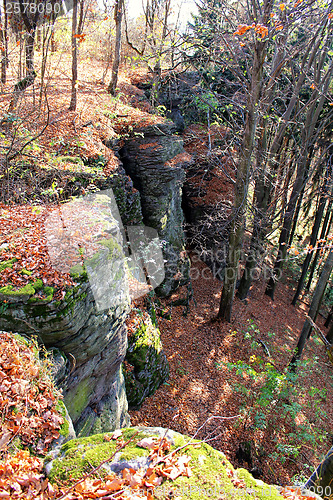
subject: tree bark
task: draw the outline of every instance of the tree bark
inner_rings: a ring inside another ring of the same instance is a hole
[[[329,327],[331,320],[332,322],[333,312],[333,306],[332,306],[330,311],[325,321],[324,325],[325,327]]]
[[[75,111],[77,104],[77,84],[78,72],[77,63],[78,63],[77,59],[78,54],[77,43],[77,22],[78,4],[78,0],[73,0],[72,28],[72,37],[71,41],[72,53],[72,78],[71,99],[69,109],[71,111]]]
[[[331,247],[329,254],[327,258],[312,298],[308,315],[314,322],[318,312],[323,295],[333,267],[333,247]],[[302,355],[305,344],[311,333],[312,327],[310,322],[307,318],[304,324],[292,359],[290,363],[290,369],[295,372],[297,363],[300,359]]]
[[[116,35],[115,44],[114,57],[112,69],[112,75],[108,90],[111,95],[115,95],[118,80],[118,76],[120,61],[121,38],[122,28],[123,4],[123,0],[117,0],[114,9],[114,18],[116,25]]]
[[[3,0],[3,13],[0,19],[0,24],[2,24],[2,28],[0,30],[0,41],[2,53],[1,64],[1,80],[2,84],[6,84],[6,79],[8,60],[8,42],[7,38],[8,34],[8,17],[6,7],[6,0]]]
[[[327,340],[332,344],[333,344],[333,321],[330,328],[330,329],[326,337]]]
[[[311,235],[310,244],[312,248],[316,246],[318,235],[326,204],[327,198],[327,190],[324,186],[324,190],[320,197],[318,209],[316,213],[315,219]],[[303,263],[301,276],[298,282],[298,286],[292,301],[292,305],[296,305],[298,299],[301,292],[303,288],[306,276],[310,263],[313,254],[312,251],[308,251],[305,259]]]
[[[237,170],[233,216],[229,238],[229,251],[227,265],[225,271],[224,284],[219,307],[218,317],[226,321],[230,322],[237,278],[238,276],[238,270],[244,232],[244,220],[246,212],[251,161],[257,124],[258,104],[262,87],[263,66],[266,53],[266,44],[260,41],[256,41],[251,82],[248,99],[247,114],[244,133],[241,150],[241,156]]]
[[[330,230],[332,223],[333,216],[332,207],[330,203],[327,208],[322,228],[320,236],[320,240],[326,240]],[[317,250],[311,267],[310,274],[306,287],[307,290],[310,290],[310,288],[319,257],[321,252],[321,245],[320,244]],[[332,197],[333,192],[333,190],[331,195]]]
[[[307,171],[309,167],[313,150],[313,134],[326,99],[326,93],[329,87],[330,79],[333,69],[333,65],[331,64],[322,82],[317,82],[322,85],[322,94],[320,95],[317,89],[314,90],[311,99],[312,105],[308,108],[302,133],[302,149],[297,168],[297,174],[284,218],[283,227],[280,234],[278,254],[274,266],[273,272],[264,293],[274,300],[274,294],[277,283],[280,277],[281,272],[287,253],[287,246],[297,201],[303,187],[304,182],[308,174]],[[321,59],[323,64],[323,56]]]
[[[321,496],[323,496],[327,490],[324,489],[328,487],[330,492],[332,492],[333,463],[333,446],[326,455],[324,459],[313,473],[304,486],[305,489],[310,489]],[[327,498],[326,494],[324,498]],[[328,495],[331,497],[331,494]]]

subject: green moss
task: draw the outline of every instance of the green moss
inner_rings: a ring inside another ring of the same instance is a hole
[[[195,442],[195,446],[191,445],[181,450],[178,456],[185,455],[192,457],[189,464],[193,475],[189,478],[182,475],[174,481],[167,480],[154,491],[154,498],[162,500],[173,497],[184,499],[200,500],[205,497],[217,500],[223,498],[233,499],[248,498],[281,500],[282,498],[275,488],[254,479],[249,472],[243,469],[235,470],[225,456],[205,443]],[[67,480],[71,477],[77,479],[107,458],[111,457],[116,449],[117,441],[109,439],[110,434],[101,434],[70,441],[61,447],[61,458],[54,460],[50,480]],[[122,460],[127,461],[137,457],[148,456],[148,450],[136,446],[137,442],[144,437],[154,435],[151,431],[142,429],[117,457],[118,462]],[[174,432],[173,437],[174,443],[170,450],[174,450],[190,441],[190,438]],[[127,441],[136,432],[136,428],[123,430],[122,440]],[[103,469],[99,471],[103,476]],[[231,470],[233,475],[229,478]]]
[[[67,162],[75,164],[79,164],[83,166],[83,162],[81,158],[80,157],[64,156],[58,156],[57,159],[58,160],[61,162]]]
[[[17,260],[18,259],[14,258],[6,261],[0,262],[0,272],[7,268],[12,268],[13,266],[13,262],[14,264]]]
[[[168,219],[168,218],[166,214],[161,218],[160,222],[162,231],[163,230],[165,229],[167,225]]]
[[[43,289],[44,286],[42,281],[41,279],[37,279],[33,284],[33,286],[35,290],[35,291],[39,291]]]
[[[36,281],[26,284],[23,288],[16,289],[10,284],[0,288],[0,294],[16,297],[30,295],[29,301],[30,303],[42,300],[43,301],[48,302],[52,300],[54,292],[54,287],[45,287],[41,279],[37,279]],[[40,290],[46,297],[43,298],[39,297],[32,297]],[[25,270],[25,275],[30,272]]]
[[[90,378],[86,378],[79,383],[75,388],[76,389],[72,391],[65,396],[64,402],[71,417],[74,422],[77,419],[88,404],[91,395],[94,391],[94,387]]]
[[[0,294],[11,296],[30,295],[34,295],[35,293],[35,289],[32,284],[28,284],[23,287],[19,289],[14,289],[12,285],[7,285],[1,288],[0,289]]]
[[[43,291],[46,296],[47,297],[43,300],[50,301],[51,301],[53,297],[55,291],[53,287],[47,286],[45,286]]]
[[[77,439],[69,441],[61,447],[61,458],[55,460],[52,465],[52,469],[48,479],[52,480],[68,480],[69,478],[78,479],[82,477],[83,473],[91,471],[91,468],[97,466],[104,460],[112,456],[116,450],[117,441],[109,438],[111,438],[112,433],[98,434],[91,436]],[[126,429],[123,433],[122,440],[127,441],[137,431],[134,429]],[[135,439],[134,444],[129,444],[128,447],[138,449],[135,444],[140,439],[145,435],[139,434]],[[106,471],[100,470],[99,474],[106,474]]]
[[[161,499],[168,498],[167,494],[173,490],[174,496],[184,499],[200,500],[204,498],[218,499],[223,498],[233,499],[243,498],[270,499],[277,500],[282,498],[274,487],[264,484],[260,485],[248,472],[242,469],[235,470],[222,453],[218,452],[204,442],[196,447],[190,446],[182,450],[181,454],[185,454],[191,457],[189,464],[193,475],[189,478],[181,476],[174,481],[166,480],[161,487],[157,488],[155,493],[156,499]],[[234,484],[231,479],[239,479],[244,481],[245,487],[237,487],[237,483]],[[181,438],[177,440],[175,447],[183,446],[188,438],[185,439]],[[230,470],[233,471],[233,477],[229,478]]]
[[[31,276],[32,275],[32,271],[26,270],[28,269],[22,268],[24,269],[21,269],[20,273],[23,275]]]
[[[93,269],[100,264],[101,252],[98,252],[90,258],[85,260],[84,265],[80,264],[82,263],[77,264],[70,269],[70,273],[73,278],[82,281],[87,280],[88,276],[86,266],[87,265]],[[121,245],[117,242],[115,238],[111,238],[109,239],[104,239],[97,242],[101,245],[105,247],[109,250],[108,257],[110,260],[115,257],[115,252],[118,257],[122,257],[123,253]]]
[[[115,250],[119,252],[122,256],[123,253],[121,245],[117,242],[115,238],[111,238],[107,239],[104,239],[99,241],[99,243],[109,249],[111,255],[111,253]]]
[[[69,433],[69,423],[67,419],[67,411],[65,405],[62,400],[59,400],[56,406],[56,410],[60,413],[64,420],[64,423],[62,424],[60,429],[59,432],[61,436],[68,437]]]
[[[78,280],[78,279],[82,280],[87,278],[87,273],[85,268],[86,267],[81,264],[77,264],[70,269],[70,274],[73,278]]]

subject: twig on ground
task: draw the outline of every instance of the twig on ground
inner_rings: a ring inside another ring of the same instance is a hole
[[[116,454],[117,453],[128,445],[139,432],[139,430],[138,429],[130,438],[130,439],[121,446],[115,450],[115,452],[109,457],[103,461],[96,467],[93,469],[78,481],[68,488],[66,492],[60,497],[56,500],[63,500],[69,493],[71,491],[77,486],[83,482],[89,477],[93,474],[97,472],[104,464],[112,460]]]

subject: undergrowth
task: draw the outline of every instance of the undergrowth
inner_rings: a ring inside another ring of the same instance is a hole
[[[262,340],[259,328],[252,320],[248,320],[248,327],[243,333],[243,341],[248,347],[249,356],[247,360],[240,359],[233,363],[216,363],[217,370],[226,367],[230,371],[234,371],[239,377],[239,381],[232,389],[241,396],[241,404],[240,409],[241,417],[236,424],[244,438],[244,442],[255,442],[255,454],[259,456],[258,450],[260,443],[270,441],[273,450],[266,459],[284,464],[287,460],[297,463],[297,459],[301,458],[302,468],[301,475],[305,477],[309,474],[310,465],[304,462],[303,449],[311,450],[311,456],[316,456],[320,447],[328,438],[328,434],[325,430],[327,415],[323,407],[327,394],[327,387],[310,386],[310,390],[305,391],[303,382],[309,372],[319,368],[317,358],[303,360],[299,365],[297,373],[290,372],[287,368],[281,369],[273,355],[278,356],[273,344],[268,346],[268,342]],[[271,331],[267,336],[273,338],[275,334]]]

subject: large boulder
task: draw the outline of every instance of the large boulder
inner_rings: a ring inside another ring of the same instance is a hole
[[[10,284],[0,288],[1,329],[37,336],[47,348],[58,348],[54,351],[55,365],[54,372],[63,389],[65,403],[78,435],[115,429],[128,424],[127,407],[124,379],[121,367],[127,348],[127,334],[125,319],[129,309],[130,300],[126,266],[122,245],[121,223],[119,213],[116,218],[109,209],[108,197],[101,193],[86,201],[78,200],[63,207],[61,217],[57,211],[50,212],[44,226],[47,237],[49,258],[54,270],[65,273],[62,277],[71,276],[71,283],[61,294],[54,288],[44,285],[42,279],[34,279],[19,290]],[[76,238],[80,238],[79,246],[87,240],[87,247],[79,247],[82,252],[78,252],[74,244]],[[83,217],[85,224],[80,224]],[[87,255],[84,261],[82,255]]]
[[[64,400],[77,432],[84,431],[87,435],[94,430],[94,422],[99,421],[98,430],[103,431],[114,429],[128,423],[127,410],[127,403],[121,365],[126,353],[127,343],[127,334],[124,322],[130,302],[125,302],[107,310],[97,311],[91,288],[88,281],[83,281],[70,289],[61,301],[52,300],[51,295],[45,300],[36,299],[33,286],[28,290],[18,290],[15,294],[5,290],[0,293],[0,303],[6,306],[0,320],[0,329],[24,333],[33,336],[37,334],[46,347],[56,347],[65,354],[71,365],[70,372],[61,382],[64,394]],[[105,413],[110,414],[110,418],[105,418]],[[89,416],[89,425],[86,423]],[[58,353],[57,359],[60,364]]]

